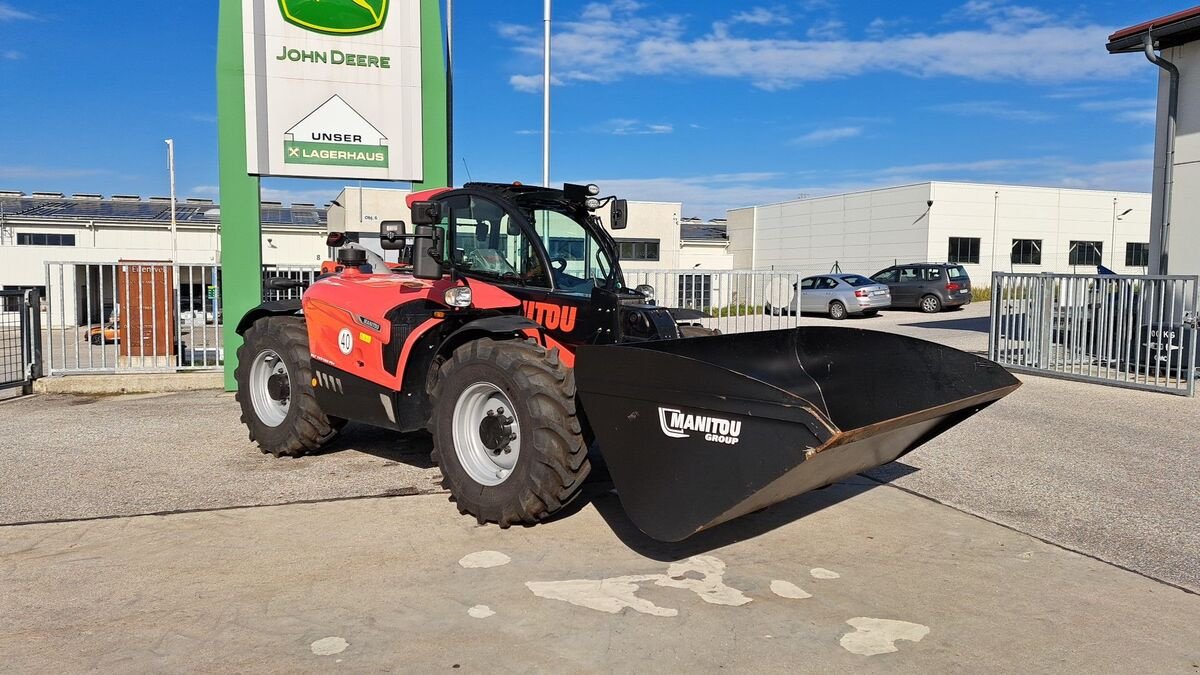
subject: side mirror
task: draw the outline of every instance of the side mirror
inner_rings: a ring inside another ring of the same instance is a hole
[[[413,276],[420,279],[434,280],[441,279],[443,275],[441,252],[444,246],[442,230],[431,225],[416,225],[413,248]]]
[[[624,199],[617,199],[612,202],[611,213],[611,222],[610,227],[614,230],[622,230],[627,228],[628,220],[628,202]]]
[[[346,232],[329,232],[326,241],[326,245],[331,248],[340,248],[346,241]]]
[[[442,216],[440,203],[428,201],[418,201],[413,204],[411,221],[414,226],[429,225],[435,225],[441,221]]]
[[[394,220],[382,221],[380,227],[380,245],[383,250],[399,250],[405,247],[406,227],[404,221]]]

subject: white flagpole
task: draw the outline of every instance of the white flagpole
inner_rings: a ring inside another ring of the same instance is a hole
[[[550,187],[550,127],[551,51],[551,0],[544,0],[544,58],[543,81],[543,109],[544,125],[543,134],[544,138],[543,145],[543,186]]]

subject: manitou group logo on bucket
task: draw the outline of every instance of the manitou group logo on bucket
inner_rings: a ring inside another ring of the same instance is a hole
[[[331,35],[357,35],[381,29],[387,19],[388,0],[278,0],[281,12],[286,20],[292,24],[310,31]]]
[[[712,442],[735,445],[740,441],[741,422],[718,417],[689,414],[677,409],[664,408],[660,407],[658,411],[662,431],[668,438],[691,438],[690,431],[704,434],[704,440]]]

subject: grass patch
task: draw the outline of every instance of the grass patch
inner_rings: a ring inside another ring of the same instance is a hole
[[[715,317],[733,317],[761,315],[765,313],[765,307],[762,305],[752,305],[751,304],[735,304],[718,308],[714,308],[709,312]]]

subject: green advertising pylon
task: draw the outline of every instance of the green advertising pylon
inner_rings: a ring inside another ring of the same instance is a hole
[[[248,174],[242,4],[254,0],[221,0],[219,11],[217,69],[218,148],[219,154],[221,272],[225,389],[235,391],[236,352],[242,341],[235,331],[239,318],[262,302],[262,245],[259,178]],[[422,43],[421,49],[423,138],[423,181],[413,184],[414,190],[446,186],[449,180],[447,78],[440,0],[420,0]],[[369,23],[352,28],[370,30]],[[296,21],[306,20],[305,15],[297,14]],[[265,0],[273,6],[277,0]]]

